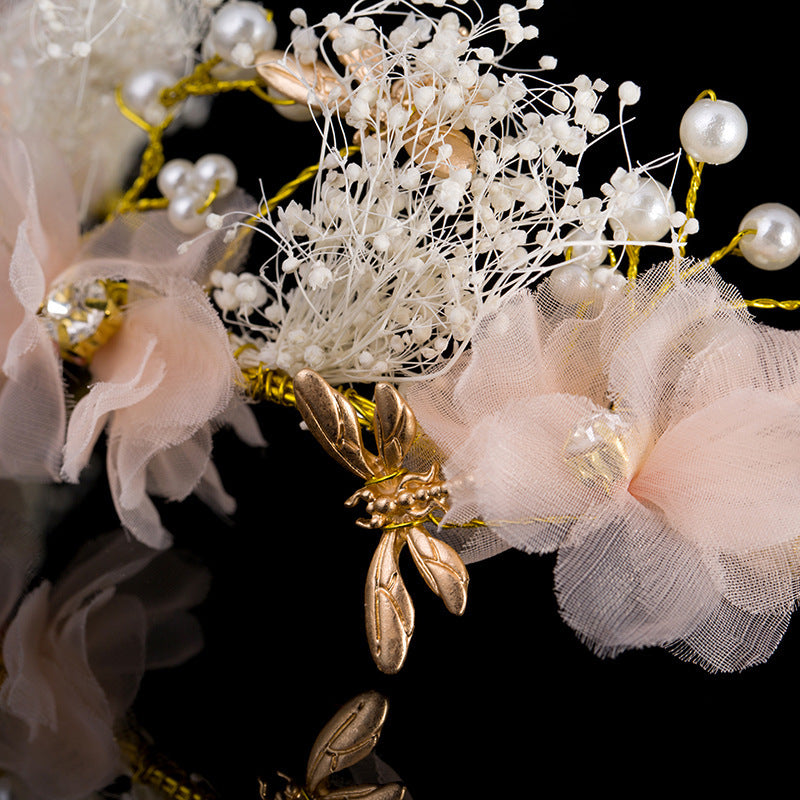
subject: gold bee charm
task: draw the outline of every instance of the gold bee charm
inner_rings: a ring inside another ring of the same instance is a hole
[[[388,710],[388,703],[384,697],[376,692],[372,691],[359,695],[343,706],[326,725],[320,733],[312,748],[306,771],[305,787],[300,787],[286,776],[281,775],[287,782],[286,788],[274,795],[274,800],[403,800],[406,795],[405,789],[400,783],[376,784],[361,784],[348,787],[330,788],[331,776],[360,762],[371,753],[378,741]],[[262,782],[261,791],[262,800],[267,800],[266,786]]]
[[[450,612],[461,616],[466,608],[468,577],[465,565],[453,548],[428,533],[423,524],[435,509],[447,510],[447,487],[439,478],[439,465],[435,462],[426,474],[414,473],[403,469],[403,461],[416,436],[417,426],[413,410],[390,384],[380,383],[375,386],[374,432],[378,456],[365,448],[356,411],[348,399],[334,389],[316,372],[305,368],[294,377],[296,404],[308,428],[333,458],[366,481],[366,485],[345,501],[348,507],[363,499],[370,517],[356,521],[362,527],[384,530],[370,566],[365,589],[366,629],[372,657],[381,671],[392,674],[400,669],[405,659],[414,628],[414,606],[399,571],[398,557],[406,544],[416,566],[430,589],[441,598]]]

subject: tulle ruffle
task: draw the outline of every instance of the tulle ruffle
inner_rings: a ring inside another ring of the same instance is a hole
[[[8,673],[0,691],[0,767],[19,777],[33,797],[69,800],[85,796],[126,771],[114,733],[133,700],[145,669],[180,663],[198,652],[202,645],[200,627],[187,610],[201,602],[208,589],[208,572],[183,562],[176,552],[159,553],[118,533],[90,543],[55,586],[45,580],[26,595],[8,624],[3,644],[3,660]]]
[[[3,275],[14,299],[3,316],[4,374],[0,392],[0,474],[22,479],[77,481],[103,429],[108,433],[108,475],[114,502],[123,525],[138,539],[158,548],[171,542],[149,495],[180,501],[197,488],[210,505],[226,514],[235,508],[211,463],[211,433],[231,419],[237,420],[236,430],[251,444],[264,444],[252,414],[234,388],[241,383],[226,331],[202,286],[212,268],[238,269],[246,252],[246,237],[227,243],[224,231],[206,233],[188,244],[162,211],[125,215],[95,229],[78,248],[78,219],[69,178],[50,147],[3,136],[0,175],[4,194],[2,215]],[[67,284],[95,280],[125,280],[129,286],[124,324],[91,362],[92,384],[67,417],[60,360],[37,310],[52,283]],[[227,206],[244,210],[251,202],[243,194],[230,196]]]
[[[488,557],[510,545],[528,552],[558,551],[555,586],[562,616],[598,654],[613,655],[627,648],[660,645],[711,670],[737,670],[765,660],[778,644],[800,593],[798,539],[800,443],[800,335],[769,329],[752,321],[739,295],[706,264],[678,261],[656,267],[601,309],[570,309],[557,303],[544,283],[536,294],[511,297],[478,328],[471,352],[446,372],[409,388],[407,395],[424,430],[441,451],[453,501],[441,531],[469,562]]]

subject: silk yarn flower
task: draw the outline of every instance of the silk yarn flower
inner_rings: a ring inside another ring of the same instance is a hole
[[[600,655],[614,656],[625,649],[659,645],[714,672],[738,670],[766,660],[781,640],[797,600],[800,422],[800,336],[755,323],[735,288],[725,284],[707,263],[676,260],[653,268],[626,291],[610,298],[599,311],[555,302],[546,281],[535,295],[519,294],[482,322],[469,352],[443,374],[408,389],[408,397],[423,428],[442,452],[453,504],[443,522],[457,527],[449,533],[467,560],[477,560],[510,546],[529,552],[556,552],[555,589],[563,619]]]
[[[108,431],[107,468],[113,499],[123,525],[137,538],[152,546],[165,547],[170,541],[149,494],[179,500],[194,492],[220,511],[230,513],[236,504],[225,492],[211,460],[212,431],[229,424],[249,444],[264,444],[255,419],[235,389],[240,373],[234,361],[228,335],[201,285],[212,268],[224,263],[235,269],[243,256],[243,249],[225,244],[225,231],[210,232],[187,245],[162,211],[119,216],[78,241],[78,222],[66,172],[56,154],[43,141],[35,145],[3,136],[0,178],[4,184],[3,243],[2,271],[11,291],[4,293],[4,381],[0,390],[0,463],[3,473],[15,478],[78,480],[102,431]],[[67,415],[60,360],[39,308],[48,292],[60,286],[85,287],[100,281],[124,281],[128,287],[122,327],[95,355],[90,366],[92,384]],[[243,208],[248,200],[238,193],[230,201]]]

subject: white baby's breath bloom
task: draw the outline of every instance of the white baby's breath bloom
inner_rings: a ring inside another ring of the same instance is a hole
[[[467,20],[449,11],[437,17],[405,3],[380,0],[364,11],[358,6],[310,26],[296,13],[295,51],[313,48],[343,78],[338,91],[319,99],[323,110],[317,121],[325,145],[308,203],[291,202],[260,220],[260,230],[277,246],[259,271],[264,300],[250,304],[251,288],[240,290],[250,306],[225,310],[225,320],[240,325],[265,359],[264,366],[294,372],[309,365],[331,382],[413,381],[430,368],[441,367],[466,346],[479,318],[505,294],[531,284],[564,261],[571,233],[584,230],[600,250],[616,241],[609,223],[648,168],[640,167],[615,172],[598,196],[588,195],[580,184],[580,167],[594,136],[609,129],[608,118],[597,111],[607,84],[582,74],[563,85],[540,79],[535,72],[517,72],[502,62],[516,44],[539,33],[526,19],[541,3],[529,1],[524,9],[504,3],[498,17]],[[343,123],[360,131],[360,154],[345,159],[339,152],[350,136]],[[603,273],[596,286],[618,288],[618,277]],[[541,69],[555,68],[555,59],[543,55]],[[368,66],[368,73],[353,65],[354,54]]]

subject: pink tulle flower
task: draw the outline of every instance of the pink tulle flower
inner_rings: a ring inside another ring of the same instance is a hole
[[[514,296],[480,326],[471,351],[446,372],[411,388],[407,395],[423,428],[441,450],[454,504],[443,522],[464,527],[441,531],[472,562],[511,546],[530,552],[558,552],[554,584],[563,619],[599,654],[612,656],[626,649],[659,645],[712,671],[733,671],[764,661],[773,652],[786,629],[800,590],[800,522],[800,334],[767,328],[752,321],[738,293],[705,264],[675,262],[654,268],[595,315],[559,305],[544,284],[535,295]],[[486,527],[466,524],[477,517]]]
[[[264,444],[254,418],[235,388],[240,375],[233,358],[226,330],[200,284],[215,266],[237,267],[243,248],[224,242],[224,232],[209,234],[187,246],[162,211],[122,216],[98,228],[80,242],[74,199],[66,171],[44,143],[27,144],[6,135],[0,139],[0,226],[0,277],[5,283],[0,334],[4,375],[0,390],[0,473],[19,479],[59,478],[76,482],[103,429],[108,433],[107,470],[114,502],[123,525],[141,541],[160,548],[170,543],[149,494],[180,501],[193,491],[224,513],[233,511],[234,501],[225,493],[211,459],[211,435],[220,425],[230,425],[250,444]],[[97,280],[124,280],[129,286],[122,328],[93,356],[91,389],[76,404],[67,421],[60,360],[38,311],[49,286],[84,284]],[[231,201],[243,207],[247,201],[240,196]]]
[[[31,797],[64,800],[85,797],[127,772],[115,735],[136,694],[144,670],[178,664],[197,653],[203,644],[199,625],[187,611],[201,601],[208,590],[208,572],[183,561],[175,551],[162,552],[148,548],[120,533],[91,542],[57,583],[43,582],[26,594],[7,624],[2,654],[7,675],[0,689],[0,767],[21,782]]]

